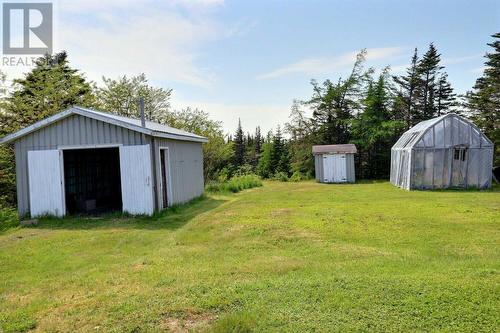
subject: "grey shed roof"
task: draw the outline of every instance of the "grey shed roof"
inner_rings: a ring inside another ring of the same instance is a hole
[[[334,153],[353,153],[351,154],[357,153],[356,145],[352,144],[337,144],[335,145],[316,145],[312,147],[312,150],[313,154]]]
[[[73,115],[78,115],[98,120],[152,136],[178,140],[201,142],[208,142],[207,138],[188,132],[165,125],[153,122],[146,121],[145,127],[141,127],[141,119],[130,118],[99,111],[92,109],[75,106],[35,123],[16,132],[6,136],[0,140],[0,144],[8,143],[60,120]]]

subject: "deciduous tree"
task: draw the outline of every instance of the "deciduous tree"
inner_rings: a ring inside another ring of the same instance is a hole
[[[347,79],[340,78],[336,84],[329,80],[324,81],[320,86],[315,80],[311,81],[313,88],[313,97],[306,103],[312,108],[314,123],[316,127],[315,131],[318,135],[319,143],[329,144],[340,143],[347,143],[350,138],[350,125],[354,114],[360,110],[363,91],[363,86],[373,69],[366,71],[363,66],[365,61],[366,51],[365,49],[358,54],[351,73]]]
[[[103,86],[96,88],[96,92],[98,103],[97,107],[101,110],[128,117],[136,118],[140,118],[139,99],[144,97],[144,111],[146,119],[163,124],[167,124],[168,115],[170,108],[170,101],[172,89],[151,86],[145,74],[140,74],[129,78],[125,75],[116,79],[103,77]]]

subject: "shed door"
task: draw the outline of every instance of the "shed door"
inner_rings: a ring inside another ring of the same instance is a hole
[[[334,180],[334,155],[323,155],[323,182],[333,182]]]
[[[334,156],[334,165],[333,170],[334,174],[333,179],[334,182],[345,182],[347,181],[346,174],[346,155],[344,154],[337,154],[332,156]]]
[[[52,215],[62,217],[65,213],[65,207],[63,187],[63,178],[62,157],[59,150],[41,150],[37,151],[28,151],[28,165],[29,187],[30,209],[31,218],[43,215]]]
[[[120,163],[121,183],[123,211],[132,214],[144,214],[149,215],[153,214],[154,208],[152,181],[152,175],[151,152],[149,145],[140,145],[136,146],[120,146]]]

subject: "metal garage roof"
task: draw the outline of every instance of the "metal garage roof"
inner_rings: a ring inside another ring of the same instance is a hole
[[[145,127],[141,127],[141,120],[99,111],[92,109],[75,106],[52,116],[37,122],[16,132],[6,136],[0,140],[0,144],[9,143],[21,137],[60,120],[73,115],[78,115],[94,119],[132,130],[152,136],[178,140],[201,142],[208,142],[207,138],[188,132],[165,125],[146,120]]]

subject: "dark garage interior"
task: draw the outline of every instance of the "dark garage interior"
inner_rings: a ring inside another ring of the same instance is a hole
[[[99,214],[114,211],[120,211],[122,207],[119,148],[97,148],[95,149],[83,149],[65,150],[63,154],[66,208],[68,214]]]

